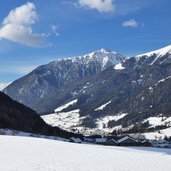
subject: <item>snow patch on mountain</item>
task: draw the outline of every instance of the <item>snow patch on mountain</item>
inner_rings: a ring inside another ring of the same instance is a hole
[[[92,86],[94,86],[88,82],[87,81],[86,85],[84,85],[81,89],[80,91],[79,89],[79,93],[86,93],[87,89],[91,87]],[[74,95],[79,94],[77,92],[73,92],[75,93],[71,93]]]
[[[61,112],[63,110],[68,108],[68,107],[73,105],[77,103],[77,99],[74,100],[69,102],[59,107],[54,110],[56,113]]]
[[[97,128],[104,131],[104,129],[107,133],[109,131],[110,133],[108,126],[109,121],[117,121],[121,119],[127,115],[129,113],[119,113],[119,114],[112,116],[106,116],[102,118],[98,119],[97,118],[96,125],[97,123]]]
[[[156,86],[161,83],[171,78],[171,76],[169,76],[165,78],[158,81],[157,84],[154,85]]]
[[[116,64],[114,67],[115,70],[122,70],[126,68],[124,67],[123,67],[122,63],[118,63],[120,64]]]
[[[111,101],[108,102],[95,109],[95,111],[103,110],[107,105],[111,103]]]

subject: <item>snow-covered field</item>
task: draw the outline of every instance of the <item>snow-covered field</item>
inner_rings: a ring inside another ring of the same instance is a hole
[[[171,137],[171,127],[168,128],[164,129],[163,129],[159,131],[153,132],[144,133],[141,135],[144,135],[147,139],[154,140],[154,139],[159,140],[160,139],[164,139],[165,136],[170,137]]]
[[[39,138],[23,137],[9,136],[0,136],[0,170],[5,171],[162,171],[171,171],[171,149],[142,148],[138,148],[133,147],[129,148],[123,147],[110,147],[97,145],[77,144],[59,141],[43,139]]]
[[[144,123],[148,122],[150,126],[150,127],[163,126],[171,126],[171,117],[164,117],[159,115],[158,117],[149,117],[149,118],[144,120],[143,123]]]
[[[77,109],[72,111],[66,112],[55,113],[51,114],[42,116],[42,119],[48,124],[52,126],[57,126],[63,129],[68,130],[69,130],[77,126],[81,121],[79,113],[79,109]]]

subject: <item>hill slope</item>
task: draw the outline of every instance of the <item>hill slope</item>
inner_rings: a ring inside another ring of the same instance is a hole
[[[37,114],[37,113],[21,104],[17,103],[19,102],[14,101],[10,98],[1,92],[0,93],[0,128],[8,128],[13,129],[20,130],[37,133],[43,132],[44,129],[47,129],[47,126],[43,120]]]
[[[45,123],[43,120],[36,112],[29,108],[13,100],[9,97],[1,92],[0,93],[0,128],[6,128],[11,129],[28,132],[38,134],[52,135],[61,137],[65,137],[67,138],[73,136],[79,136],[81,135],[77,135],[64,131],[57,127],[53,128]]]

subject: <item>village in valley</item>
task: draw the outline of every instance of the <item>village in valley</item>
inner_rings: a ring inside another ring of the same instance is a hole
[[[87,143],[100,145],[113,146],[128,146],[151,147],[167,148],[171,148],[171,139],[170,139],[166,137],[164,139],[156,140],[140,139],[134,138],[128,135],[122,135],[124,136],[112,137],[84,137],[83,139],[79,138],[76,138],[72,137],[69,141],[69,142],[78,143]]]
[[[162,138],[156,139],[158,138],[151,140],[147,139],[143,136],[127,135],[109,136],[96,135],[84,136],[80,134],[76,134],[76,136],[75,137],[67,138],[63,138],[55,136],[49,136],[38,134],[28,133],[20,131],[5,129],[0,129],[0,135],[4,135],[30,137],[42,138],[49,139],[58,140],[66,142],[84,144],[100,145],[107,146],[113,146],[117,147],[122,146],[127,147],[125,146],[139,147],[146,147],[165,148],[171,148],[171,137],[169,137],[165,136],[163,140]]]

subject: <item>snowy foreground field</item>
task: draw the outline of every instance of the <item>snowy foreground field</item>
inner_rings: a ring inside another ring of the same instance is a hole
[[[0,136],[0,170],[3,171],[171,171],[171,149],[164,149],[132,147],[128,148],[120,147],[111,147],[94,145],[80,144],[76,144],[65,142],[45,139],[37,138],[26,137],[8,136]]]

